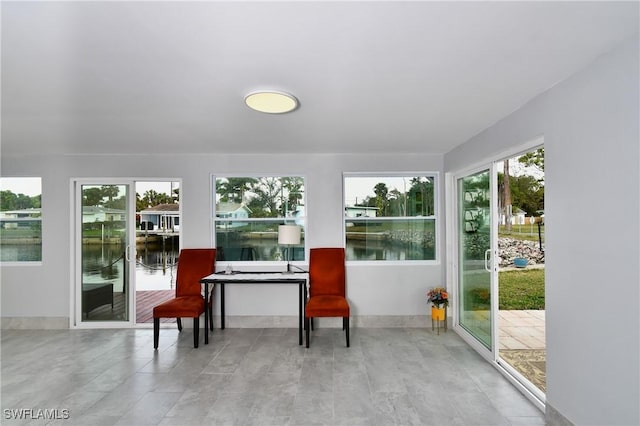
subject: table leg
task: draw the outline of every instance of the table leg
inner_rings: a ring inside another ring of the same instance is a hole
[[[303,289],[304,283],[300,282],[302,283],[299,283],[299,345],[303,345],[303,330],[302,332],[303,326],[303,317]]]
[[[205,313],[204,311],[205,317],[204,315],[205,322],[204,320],[205,325],[204,338],[204,343],[208,345],[209,325],[208,327],[209,322],[208,315],[209,317],[208,296],[208,283],[204,283],[204,307]]]
[[[220,295],[221,315],[221,329],[225,329],[225,285],[224,283],[220,283]]]
[[[302,314],[303,328],[304,328],[306,312],[306,303],[308,296],[308,292],[307,281],[305,280],[303,284],[303,303]]]

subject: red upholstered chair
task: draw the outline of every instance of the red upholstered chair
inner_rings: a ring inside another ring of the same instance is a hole
[[[309,347],[310,322],[317,317],[343,317],[343,328],[346,334],[346,346],[349,347],[349,327],[350,307],[346,298],[345,261],[345,255],[344,248],[311,248],[310,252],[309,269],[309,298],[306,304],[305,313],[306,347]]]
[[[154,307],[153,311],[154,325],[154,348],[158,349],[160,318],[177,318],[178,330],[182,330],[181,318],[193,317],[194,327],[194,347],[197,348],[199,343],[199,317],[204,311],[204,297],[202,296],[200,279],[213,273],[215,269],[215,262],[216,250],[212,248],[205,249],[182,249],[179,255],[176,280],[176,296],[172,299]],[[209,303],[210,315],[212,312],[212,303]]]

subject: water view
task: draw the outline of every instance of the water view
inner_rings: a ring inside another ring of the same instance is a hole
[[[0,261],[5,262],[38,262],[42,260],[41,251],[42,246],[39,244],[0,244]]]
[[[175,288],[176,263],[179,252],[177,245],[168,244],[163,247],[161,244],[138,245],[136,252],[136,290],[166,290]],[[124,267],[124,249],[119,245],[93,245],[89,244],[83,246],[83,282],[88,283],[106,281],[114,281],[114,291],[122,291],[123,287]]]
[[[435,247],[424,247],[419,244],[396,243],[379,241],[375,242],[351,241],[347,241],[346,254],[346,258],[350,260],[384,260],[388,261],[401,260],[414,260],[435,259]]]
[[[175,283],[175,268],[179,250],[177,243],[167,244],[163,249],[162,244],[139,244],[136,250],[136,286],[138,290],[171,289]],[[83,245],[83,276],[91,282],[109,280],[122,280],[122,275],[124,250],[118,245],[96,245]],[[349,241],[346,248],[348,258],[358,260],[402,260],[431,259],[435,257],[434,248],[426,248],[415,245],[374,242]],[[242,247],[230,247],[225,250],[225,260],[245,261],[256,260],[282,260],[282,255],[275,242],[263,241],[254,241]],[[0,245],[0,260],[4,262],[20,261],[40,261],[40,246],[31,244],[9,245]],[[292,249],[292,260],[301,260],[304,255],[302,246]]]

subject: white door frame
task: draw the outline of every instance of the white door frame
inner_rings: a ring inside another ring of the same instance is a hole
[[[135,183],[134,179],[118,178],[72,178],[70,184],[70,198],[71,202],[70,227],[71,236],[70,237],[72,254],[70,265],[71,278],[70,289],[71,300],[70,307],[70,328],[132,328],[135,324],[135,234]],[[82,235],[80,231],[82,224],[82,198],[81,189],[82,185],[127,185],[129,189],[127,201],[128,211],[126,220],[128,232],[126,248],[126,257],[125,261],[129,264],[127,277],[128,289],[128,304],[129,316],[127,321],[83,321],[81,309],[82,269]],[[132,208],[134,213],[130,213]]]
[[[497,208],[497,172],[495,163],[544,146],[544,136],[539,136],[533,139],[504,151],[487,157],[464,168],[445,173],[446,213],[446,247],[447,259],[446,266],[447,286],[452,292],[455,301],[458,296],[458,211],[457,184],[458,178],[483,170],[489,169],[494,182],[491,189],[492,209]],[[492,246],[494,273],[492,274],[491,291],[492,329],[492,351],[490,351],[458,324],[458,308],[455,302],[453,307],[453,329],[467,343],[492,365],[496,368],[537,407],[544,412],[546,401],[546,397],[541,391],[527,387],[516,377],[520,374],[509,366],[499,362],[498,320],[497,316],[498,312],[497,271],[495,267],[497,256],[497,230],[498,216],[492,213],[492,226],[495,220],[495,235],[492,235]]]
[[[497,322],[494,308],[498,302],[496,289],[497,285],[497,221],[496,211],[497,207],[497,172],[494,161],[464,169],[454,173],[447,173],[446,186],[447,196],[447,244],[448,258],[446,274],[449,278],[448,282],[455,301],[459,300],[459,271],[460,266],[458,256],[459,250],[458,231],[458,180],[465,177],[486,170],[490,173],[490,197],[491,239],[490,243],[491,257],[490,261],[491,277],[491,349],[487,348],[459,324],[459,311],[458,304],[454,302],[453,317],[453,327],[460,336],[481,355],[490,362],[494,362],[497,358]]]

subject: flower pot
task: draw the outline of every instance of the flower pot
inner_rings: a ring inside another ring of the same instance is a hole
[[[446,316],[446,311],[444,307],[443,308],[439,308],[434,306],[432,306],[432,320],[436,320],[441,321],[445,320]]]
[[[525,268],[528,264],[528,259],[520,257],[516,257],[515,259],[514,257],[514,266],[517,268]]]
[[[440,330],[441,324],[446,332],[447,329],[446,314],[446,306],[440,308],[432,305],[432,330],[437,329],[438,335]]]

